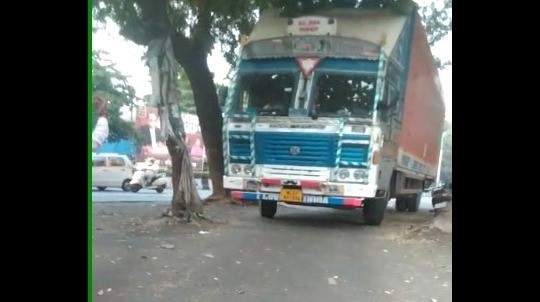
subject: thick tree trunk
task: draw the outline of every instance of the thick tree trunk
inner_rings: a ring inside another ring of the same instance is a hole
[[[193,218],[197,219],[200,218],[203,212],[202,202],[199,196],[193,176],[191,163],[185,143],[182,141],[169,136],[166,142],[168,149],[172,159],[173,170],[172,181],[173,190],[172,213],[175,217],[184,216],[188,222]]]
[[[148,44],[148,60],[153,87],[152,92],[154,101],[159,106],[162,123],[169,137],[166,142],[172,163],[173,198],[171,208],[174,215],[179,216],[184,211],[188,222],[193,215],[197,218],[202,217],[203,207],[195,183],[190,159],[185,142],[180,138],[184,135],[180,120],[176,84],[175,59],[185,68],[193,88],[197,114],[198,114],[203,135],[203,141],[206,147],[213,187],[213,196],[219,197],[224,195],[222,176],[223,172],[223,161],[221,151],[221,131],[222,119],[215,89],[209,89],[215,87],[210,72],[206,63],[207,51],[201,51],[201,41],[210,41],[211,12],[202,10],[198,17],[193,40],[188,39],[184,36],[176,34],[170,35],[171,25],[167,16],[167,1],[161,0],[136,0],[142,12],[142,20],[145,25],[145,35],[150,38],[143,44]],[[195,64],[185,64],[195,58]]]
[[[169,137],[166,142],[169,153],[171,157],[172,167],[172,181],[173,195],[171,205],[172,215],[179,217],[186,207],[185,204],[185,200],[183,200],[181,192],[179,189],[180,187],[180,180],[182,171],[182,162],[180,154],[177,150],[177,145],[174,141],[173,138]]]
[[[223,158],[222,135],[222,117],[214,82],[206,60],[206,55],[200,53],[195,55],[192,52],[189,60],[179,60],[184,68],[190,81],[194,96],[196,110],[201,128],[204,144],[206,148],[209,163],[210,177],[212,181],[213,194],[207,199],[219,199],[225,197],[225,191],[223,187],[223,175],[224,171]]]
[[[191,161],[189,157],[186,145],[183,139],[184,133],[180,115],[178,90],[176,84],[177,77],[175,68],[176,64],[169,38],[165,37],[153,39],[149,44],[148,49],[148,59],[147,63],[149,67],[152,84],[152,100],[158,107],[162,125],[161,130],[167,137],[166,143],[172,162],[173,197],[169,214],[176,216],[184,216],[188,222],[193,218],[197,218],[201,217],[203,211],[202,202],[198,194],[193,175]]]

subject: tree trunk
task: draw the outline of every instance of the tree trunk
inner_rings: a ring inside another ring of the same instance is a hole
[[[206,200],[219,199],[226,196],[223,184],[224,167],[223,162],[222,131],[222,114],[218,102],[217,94],[215,89],[209,89],[215,87],[212,75],[208,67],[205,54],[200,54],[193,55],[193,51],[188,61],[176,59],[182,63],[190,81],[194,97],[197,112],[209,163],[210,177],[212,181],[213,194]]]
[[[172,214],[177,217],[184,215],[188,223],[193,218],[197,219],[201,217],[203,212],[202,202],[199,196],[193,176],[191,162],[185,143],[182,141],[169,136],[166,142],[172,161],[172,183],[173,189]]]
[[[152,96],[153,102],[159,107],[159,114],[161,121],[161,130],[167,137],[166,144],[171,157],[173,174],[172,176],[173,188],[173,198],[171,204],[171,211],[173,216],[184,216],[188,222],[193,218],[200,218],[203,211],[202,202],[198,194],[193,175],[192,167],[187,148],[183,139],[184,135],[184,130],[182,126],[179,104],[179,96],[177,92],[177,81],[176,64],[169,37],[166,36],[161,38],[157,38],[151,41],[148,46],[148,52],[147,63],[149,67],[152,84]]]
[[[182,170],[181,163],[182,165],[181,157],[179,152],[177,152],[177,145],[174,141],[170,136],[166,141],[167,148],[171,157],[172,167],[172,181],[173,195],[171,205],[172,214],[177,217],[181,215],[181,214],[186,208],[185,204],[185,200],[182,199],[181,191],[179,190],[180,186],[180,181]]]

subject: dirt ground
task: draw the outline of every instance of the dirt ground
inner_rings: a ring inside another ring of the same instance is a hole
[[[451,301],[452,269],[451,211],[435,218],[426,210],[416,213],[396,213],[390,205],[383,224],[377,227],[363,225],[360,211],[339,211],[326,209],[280,206],[274,220],[260,218],[257,205],[243,206],[218,203],[205,206],[205,216],[212,220],[186,224],[159,217],[168,206],[144,203],[100,203],[93,206],[93,275],[94,301],[333,301]]]

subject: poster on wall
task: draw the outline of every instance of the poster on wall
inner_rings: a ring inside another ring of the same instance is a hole
[[[140,159],[145,159],[151,157],[165,162],[169,157],[168,151],[165,142],[165,138],[161,132],[161,127],[157,108],[147,107],[140,107],[139,111],[137,112],[136,125],[139,135],[138,152]]]
[[[161,132],[160,120],[158,114],[158,108],[146,106],[138,108],[135,123],[139,136],[139,140],[137,146],[138,155],[136,161],[139,162],[147,162],[151,159],[155,160],[161,168],[167,170],[171,168],[171,160],[165,142],[166,138]],[[198,123],[197,115],[188,114],[181,114],[185,124],[186,136],[186,143],[194,171],[201,171],[205,168],[206,156],[206,151],[203,144],[202,137]]]

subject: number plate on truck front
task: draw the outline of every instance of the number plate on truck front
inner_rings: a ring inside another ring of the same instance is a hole
[[[292,202],[301,203],[302,201],[302,191],[297,189],[282,189],[280,193],[280,201],[287,202]]]

